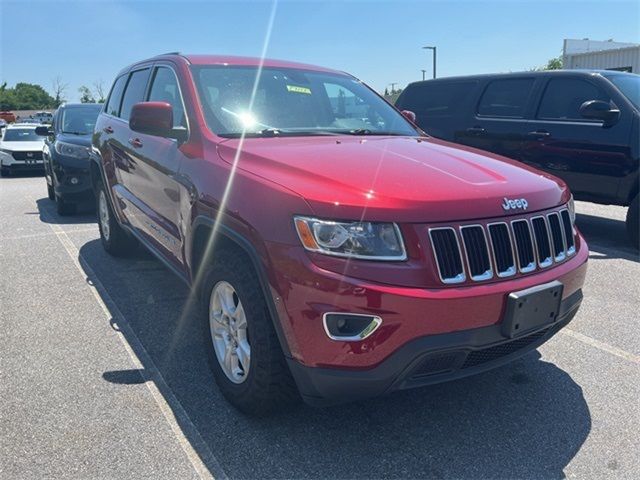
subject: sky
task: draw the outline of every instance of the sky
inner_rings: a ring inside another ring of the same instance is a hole
[[[12,86],[18,82],[38,83],[51,92],[53,79],[58,76],[69,85],[66,95],[68,101],[79,101],[78,87],[102,81],[109,88],[118,71],[129,64],[163,52],[206,53],[260,56],[268,36],[265,56],[325,66],[349,72],[381,92],[393,82],[399,87],[422,78],[421,68],[431,77],[431,52],[420,48],[426,45],[437,47],[437,75],[444,76],[524,70],[543,65],[551,58],[561,55],[564,38],[585,38],[640,43],[640,2],[619,0],[455,1],[278,1],[209,1],[108,0],[56,1],[0,0],[0,79]],[[271,36],[266,35],[273,14]]]

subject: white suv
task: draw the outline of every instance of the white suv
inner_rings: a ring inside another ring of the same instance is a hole
[[[35,131],[37,125],[16,123],[9,125],[4,129],[4,133],[0,141],[0,176],[7,176],[15,171],[24,171],[43,170],[43,157],[44,137],[37,135]]]

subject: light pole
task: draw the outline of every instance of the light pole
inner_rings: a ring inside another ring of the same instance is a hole
[[[423,69],[421,70],[422,74],[422,79],[424,82],[425,78],[426,70]]]
[[[431,50],[433,51],[433,77],[435,80],[436,76],[436,47],[434,46],[425,46],[421,48]]]

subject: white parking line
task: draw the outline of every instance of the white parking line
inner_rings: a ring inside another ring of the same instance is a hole
[[[173,393],[139,339],[102,284],[86,261],[61,227],[54,223],[49,223],[50,227],[67,252],[72,261],[83,277],[87,276],[91,277],[91,282],[88,286],[108,319],[112,319],[118,328],[117,333],[132,361],[135,367],[139,369],[154,399],[174,433],[180,445],[201,479],[224,479],[228,477],[215,456],[201,436],[180,402]],[[53,218],[50,213],[46,212],[48,217]]]
[[[563,328],[560,332],[588,345],[596,348],[613,355],[635,363],[640,363],[640,356],[634,354],[588,336],[568,328]]]

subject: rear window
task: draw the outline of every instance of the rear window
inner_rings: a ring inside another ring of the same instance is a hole
[[[578,78],[556,78],[549,81],[543,95],[538,111],[537,118],[542,119],[569,120],[585,120],[580,113],[580,107],[585,101],[595,100],[610,101],[608,95],[594,84]]]
[[[532,89],[534,84],[534,79],[520,78],[522,79],[509,79],[495,80],[489,83],[483,94],[478,106],[478,116],[499,117],[522,118]]]
[[[416,84],[407,88],[399,100],[397,106],[402,109],[408,109],[419,115],[429,118],[450,116],[468,101],[477,83],[476,81],[466,81],[462,82],[439,82]]]
[[[114,116],[118,116],[119,112],[122,95],[126,81],[127,76],[123,75],[116,80],[113,87],[108,101],[107,106],[105,111],[109,114]]]
[[[125,120],[129,119],[133,105],[144,100],[144,95],[149,74],[149,69],[142,70],[139,70],[131,73],[123,98],[122,105],[120,113],[120,117]]]

